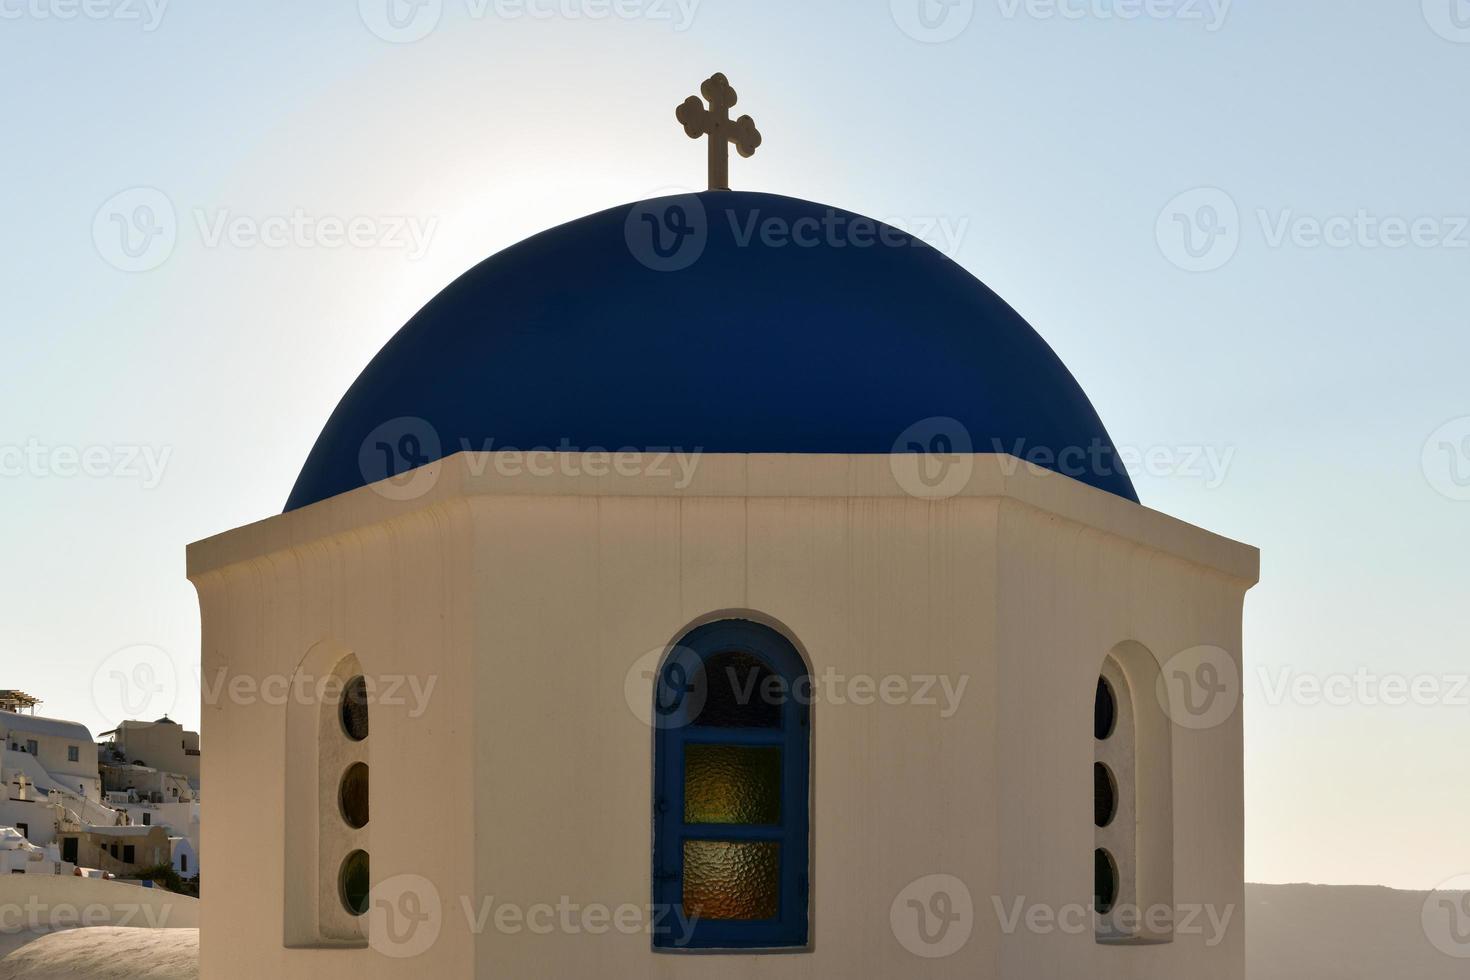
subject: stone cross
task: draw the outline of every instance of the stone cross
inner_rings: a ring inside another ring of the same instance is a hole
[[[29,801],[28,791],[35,784],[23,773],[18,775],[15,781],[17,789],[17,795],[14,799],[17,801]]]
[[[732,121],[728,111],[737,103],[737,95],[722,72],[716,73],[701,84],[700,91],[708,105],[708,110],[699,97],[690,96],[676,109],[676,117],[690,138],[709,137],[708,148],[709,189],[714,190],[729,190],[728,145],[733,143],[741,157],[751,157],[761,142],[761,136],[749,114]]]

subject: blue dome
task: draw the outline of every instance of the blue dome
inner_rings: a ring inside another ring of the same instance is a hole
[[[956,451],[1010,452],[1131,501],[1138,498],[1097,413],[1058,356],[1014,310],[956,263],[910,235],[839,209],[782,196],[726,191],[666,198],[609,209],[540,233],[478,264],[441,292],[389,341],[345,394],[313,447],[285,507],[291,511],[463,449],[680,450],[685,452],[886,454],[930,445],[928,433],[945,436]]]

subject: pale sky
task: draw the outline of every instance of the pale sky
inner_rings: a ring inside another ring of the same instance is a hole
[[[0,76],[8,93],[0,267],[4,290],[0,447],[0,684],[44,697],[44,712],[107,729],[118,720],[108,687],[119,665],[165,665],[146,710],[198,725],[198,613],[183,565],[186,543],[279,512],[318,429],[361,367],[407,318],[466,267],[529,234],[587,212],[703,182],[703,151],[679,130],[672,109],[715,69],[727,72],[765,137],[755,158],[731,160],[734,186],[810,198],[895,222],[937,244],[1024,314],[1078,376],[1118,444],[1140,454],[1135,480],[1145,505],[1262,548],[1262,581],[1246,604],[1247,878],[1428,888],[1470,870],[1470,706],[1466,555],[1470,553],[1470,334],[1467,317],[1470,10],[1462,0],[1380,3],[1315,0],[962,0],[919,19],[916,0],[427,0],[389,20],[388,0],[169,4],[159,0],[0,0]],[[128,253],[117,216],[170,232]],[[338,244],[329,223],[356,220],[360,243]]]

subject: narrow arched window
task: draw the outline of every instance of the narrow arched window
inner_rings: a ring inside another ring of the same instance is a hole
[[[366,944],[365,914],[373,879],[369,847],[371,724],[370,687],[357,656],[325,641],[311,649],[298,669],[290,690],[310,692],[310,696],[292,698],[287,709],[285,877],[285,945],[289,947],[360,947]]]
[[[749,949],[801,947],[808,942],[809,844],[809,768],[811,681],[804,661],[789,639],[772,628],[744,620],[724,620],[694,629],[664,658],[655,687],[655,757],[653,899],[656,910],[654,946],[663,949]]]
[[[1172,829],[1172,731],[1162,707],[1153,695],[1160,670],[1151,652],[1135,642],[1116,646],[1104,660],[1095,691],[1093,718],[1094,752],[1093,779],[1095,849],[1093,857],[1093,897],[1099,943],[1168,942],[1172,937],[1173,838]]]

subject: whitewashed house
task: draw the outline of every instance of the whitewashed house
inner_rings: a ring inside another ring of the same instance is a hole
[[[93,801],[100,801],[102,790],[96,746],[88,729],[79,723],[0,710],[0,745],[4,745],[0,761],[7,774],[22,773],[42,792],[61,791]]]
[[[198,852],[188,837],[177,836],[169,838],[171,846],[171,859],[174,870],[184,878],[194,877],[200,875],[200,866]]]
[[[53,845],[43,847],[32,843],[15,828],[0,825],[0,875],[17,874],[33,874],[54,875],[58,873],[61,864],[58,849]]]

